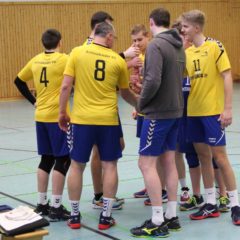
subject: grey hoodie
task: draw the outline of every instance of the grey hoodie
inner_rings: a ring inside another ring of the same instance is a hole
[[[171,29],[158,34],[154,38],[148,45],[145,56],[143,79],[143,86],[138,105],[139,111],[144,114],[146,119],[167,119],[178,118],[182,116],[183,108],[182,83],[184,68],[185,70],[185,53],[182,45],[182,41],[176,29]]]

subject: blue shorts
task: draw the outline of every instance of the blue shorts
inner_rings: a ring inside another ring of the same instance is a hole
[[[180,118],[179,122],[178,131],[178,135],[177,139],[178,145],[178,151],[182,153],[195,153],[195,150],[192,143],[193,142],[189,142],[187,136],[187,117],[185,116],[181,118]]]
[[[221,128],[221,123],[217,120],[219,119],[219,115],[215,115],[213,116],[193,117],[188,117],[187,124],[187,129],[188,141],[196,143],[205,143],[211,146],[225,146],[226,144],[225,134],[225,130]]]
[[[52,155],[55,157],[59,157],[69,155],[69,149],[67,143],[67,134],[60,129],[58,125],[58,123],[54,123],[36,122],[37,145],[38,149],[38,154],[41,155]]]
[[[178,125],[178,119],[162,119],[156,120],[144,119],[142,129],[140,141],[140,145],[139,152],[140,155],[149,156],[158,156],[167,151],[174,150],[172,151],[176,150],[177,137]]]
[[[141,136],[142,127],[144,118],[144,116],[138,115],[137,116],[137,127],[136,131],[137,129],[136,133],[136,137],[140,138]]]
[[[72,159],[78,162],[85,163],[89,161],[89,160],[93,145],[97,145],[101,161],[113,161],[118,159],[122,156],[122,152],[120,143],[120,139],[119,126],[82,125],[78,124],[72,124],[72,148],[70,153],[71,159]]]

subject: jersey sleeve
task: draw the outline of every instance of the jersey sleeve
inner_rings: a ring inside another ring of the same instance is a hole
[[[220,73],[231,68],[230,62],[226,51],[223,45],[220,41],[216,41],[215,48],[215,55],[214,55],[217,68]]]
[[[121,66],[119,78],[118,85],[118,87],[124,89],[129,88],[129,73],[126,62],[124,61],[125,60],[121,61]]]
[[[30,60],[18,74],[18,76],[17,74],[18,78],[25,82],[30,81],[28,80],[33,80],[32,64],[33,60],[34,59]]]
[[[68,58],[66,66],[64,71],[64,75],[68,75],[74,77],[75,77],[75,55],[76,49],[73,49]]]

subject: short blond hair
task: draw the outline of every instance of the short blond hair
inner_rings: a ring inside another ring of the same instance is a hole
[[[131,35],[135,35],[139,33],[140,32],[142,32],[144,36],[148,36],[148,32],[145,26],[145,25],[142,24],[138,24],[134,26],[133,27],[131,30]]]
[[[202,29],[203,28],[205,23],[205,16],[204,12],[203,12],[199,10],[192,10],[187,12],[186,12],[181,15],[181,19],[184,21],[188,21],[187,22],[199,25]]]

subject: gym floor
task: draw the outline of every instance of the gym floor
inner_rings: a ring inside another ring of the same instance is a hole
[[[137,153],[139,140],[135,137],[136,123],[131,117],[132,107],[128,105],[120,98],[119,103],[120,114],[123,128],[126,145],[123,156],[119,161],[118,167],[119,171],[119,186],[117,196],[125,198],[125,203],[123,209],[114,211],[113,215],[117,222],[116,226],[104,231],[99,231],[97,228],[99,215],[100,211],[92,208],[91,203],[93,196],[93,190],[89,164],[86,169],[84,175],[84,186],[80,205],[83,227],[77,230],[73,230],[67,227],[65,222],[52,223],[47,228],[50,234],[43,239],[50,240],[65,240],[92,239],[96,240],[109,239],[122,240],[135,239],[130,236],[129,229],[140,224],[151,216],[151,207],[144,206],[143,199],[133,199],[133,192],[137,191],[143,188],[143,179],[137,165],[138,154]],[[7,204],[13,207],[24,205],[35,206],[37,199],[37,192],[36,171],[39,161],[39,157],[36,150],[36,143],[34,117],[34,108],[25,100],[0,102],[0,205]],[[210,240],[223,239],[234,240],[239,239],[240,233],[240,227],[234,226],[231,221],[230,212],[222,214],[219,218],[196,221],[189,220],[189,212],[183,212],[177,211],[183,229],[179,232],[171,233],[169,239],[200,240]],[[234,169],[238,184],[238,191],[240,184],[240,164],[238,158],[240,154],[240,143],[239,139],[240,133],[240,84],[234,83],[233,110],[233,123],[227,130],[227,148],[230,160]],[[68,196],[66,187],[65,187],[63,199],[64,204],[69,210]],[[186,164],[188,185],[191,187],[188,168]],[[49,184],[49,197],[51,197],[51,184]]]

